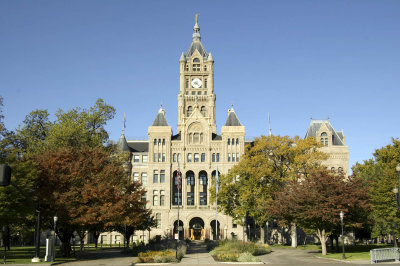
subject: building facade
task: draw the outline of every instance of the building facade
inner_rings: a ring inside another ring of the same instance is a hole
[[[180,239],[215,239],[218,231],[218,238],[237,236],[242,232],[242,228],[233,221],[231,217],[216,212],[214,202],[210,201],[209,189],[218,167],[219,174],[225,174],[240,158],[244,154],[245,140],[245,128],[238,119],[233,108],[229,108],[225,125],[221,129],[220,135],[216,129],[215,107],[216,97],[214,90],[214,73],[213,68],[214,62],[211,52],[206,51],[201,42],[200,29],[196,20],[193,31],[192,42],[186,53],[182,53],[179,60],[180,77],[179,81],[177,134],[173,134],[172,127],[168,124],[164,109],[160,108],[152,124],[148,129],[148,141],[126,141],[123,134],[119,142],[122,149],[132,152],[132,179],[141,182],[146,191],[147,207],[152,209],[153,214],[157,222],[157,227],[151,229],[150,237],[161,236],[174,236],[178,231],[178,203],[180,210],[180,225],[182,229],[179,234]],[[178,192],[177,179],[178,167],[182,175],[181,188]],[[138,232],[137,239],[148,239],[148,233]]]
[[[148,127],[148,141],[126,140],[123,132],[118,144],[121,150],[132,152],[132,180],[140,182],[147,192],[143,200],[147,200],[147,208],[151,209],[157,224],[156,228],[152,228],[150,232],[137,231],[132,241],[142,241],[147,242],[149,237],[174,237],[178,235],[180,239],[201,240],[205,239],[228,238],[236,237],[242,239],[243,228],[230,217],[221,213],[216,214],[215,203],[210,201],[209,189],[216,174],[217,166],[219,174],[225,174],[239,161],[244,152],[245,145],[251,141],[245,141],[245,128],[239,120],[233,108],[229,108],[225,124],[217,133],[215,109],[216,97],[214,90],[214,60],[210,52],[206,51],[201,42],[200,29],[196,17],[196,22],[193,30],[192,41],[190,46],[186,53],[182,53],[179,60],[179,73],[178,113],[177,134],[173,133],[172,127],[168,124],[165,114],[165,110],[161,107],[158,111],[152,125]],[[342,171],[348,174],[348,148],[345,144],[344,133],[335,131],[328,120],[312,120],[305,137],[315,137],[324,144],[323,150],[331,155],[325,163],[331,171]],[[116,233],[104,233],[99,241],[116,244],[122,238]],[[181,189],[178,191],[178,168],[181,173]],[[178,227],[178,204],[180,222]]]

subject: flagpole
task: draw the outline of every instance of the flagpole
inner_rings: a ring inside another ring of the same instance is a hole
[[[215,228],[216,236],[216,240],[218,240],[218,226],[217,228],[218,220],[218,216],[217,218],[218,212],[218,196],[217,198],[218,192],[219,178],[218,171],[218,167],[216,167],[216,219]]]

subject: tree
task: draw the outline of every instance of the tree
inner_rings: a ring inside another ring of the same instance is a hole
[[[395,196],[392,189],[399,186],[398,181],[398,174],[396,171],[396,165],[400,163],[400,140],[396,139],[392,139],[392,143],[375,151],[372,159],[365,160],[362,164],[358,163],[352,168],[357,177],[367,180],[371,180],[372,184],[370,192],[371,200],[371,204],[373,208],[372,217],[374,224],[372,230],[372,236],[375,237],[390,234],[394,231],[399,232],[400,220],[399,213],[396,206]],[[395,228],[392,227],[396,224]]]
[[[267,210],[267,206],[273,204],[273,193],[281,190],[285,183],[291,180],[296,180],[302,176],[308,176],[309,170],[319,166],[322,160],[326,159],[326,155],[318,150],[321,145],[314,138],[302,139],[298,137],[292,138],[285,136],[261,136],[254,141],[253,145],[245,147],[247,148],[239,163],[232,168],[227,175],[221,175],[218,197],[218,205],[224,213],[234,217],[239,223],[241,218],[248,214],[254,219],[257,225],[261,227],[262,237],[263,239],[263,229],[266,221],[270,219],[271,215]],[[215,179],[211,191],[212,200],[215,200]],[[292,243],[296,244],[296,239]]]
[[[324,170],[319,169],[313,172],[309,173],[308,177],[300,180],[292,180],[286,185],[284,190],[274,193],[275,197],[274,204],[269,207],[270,212],[277,216],[286,219],[292,219],[299,225],[304,228],[315,231],[320,240],[323,255],[327,254],[326,246],[327,236],[338,227],[340,220],[339,214],[341,210],[345,214],[346,224],[353,226],[360,226],[365,216],[370,210],[368,185],[361,178],[352,178],[346,179],[341,175],[336,175]]]
[[[39,188],[42,204],[45,208],[48,216],[59,215],[57,234],[62,242],[64,254],[68,257],[70,250],[70,239],[75,229],[83,232],[100,224],[109,227],[125,223],[131,226],[139,226],[146,214],[145,203],[140,200],[144,191],[137,182],[131,182],[124,172],[122,162],[108,150],[101,147],[91,147],[83,146],[78,148],[72,147],[63,147],[40,154],[36,156],[40,171]]]

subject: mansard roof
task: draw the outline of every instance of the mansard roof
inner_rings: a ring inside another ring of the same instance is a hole
[[[190,46],[186,54],[184,55],[187,57],[191,57],[196,50],[205,58],[209,57],[206,51],[200,41],[193,41]]]
[[[228,117],[224,126],[242,126],[242,125],[236,115],[233,109],[234,108],[232,108],[228,110]]]
[[[146,142],[145,140],[143,141],[131,141],[127,142],[127,144],[131,150],[131,152],[148,152],[148,148],[149,144],[147,140]]]
[[[153,126],[169,126],[166,120],[165,115],[165,110],[161,108],[159,110],[157,115],[152,125]]]
[[[332,135],[333,136],[332,141],[333,145],[334,145],[344,146],[344,132],[342,131],[335,131],[329,120],[315,120],[311,119],[311,121],[305,137],[305,138],[310,137],[316,137],[317,139],[317,133],[320,129],[323,124],[325,124]]]

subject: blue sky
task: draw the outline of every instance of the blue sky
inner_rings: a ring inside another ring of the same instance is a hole
[[[109,1],[42,1],[2,0],[0,4],[0,94],[4,99],[3,111],[6,127],[11,130],[16,128],[31,110],[46,109],[53,115],[58,108],[67,110],[77,106],[90,108],[99,97],[116,108],[117,114],[107,127],[111,134],[111,139],[117,140],[121,133],[124,111],[127,118],[126,135],[128,139],[146,139],[148,126],[153,122],[161,102],[166,110],[167,120],[176,134],[177,112],[177,95],[179,91],[179,57],[190,45],[195,13],[198,13],[203,46],[214,58],[217,128],[218,132],[226,120],[228,107],[233,104],[238,117],[245,126],[247,139],[268,133],[268,111],[271,116],[272,130],[274,134],[304,137],[311,118],[325,120],[328,116],[335,130],[344,130],[350,151],[350,167],[357,161],[371,158],[374,150],[390,143],[392,137],[398,138],[400,130],[400,1],[318,1],[224,1],[127,1],[123,0]]]

